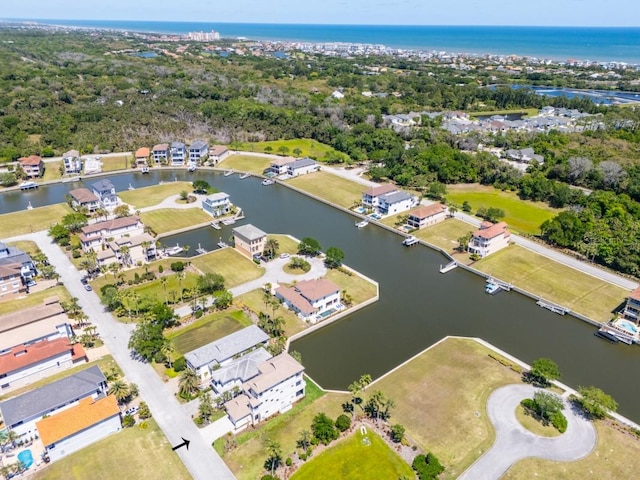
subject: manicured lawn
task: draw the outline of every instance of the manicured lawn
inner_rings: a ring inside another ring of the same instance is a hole
[[[505,192],[491,187],[474,184],[468,185],[447,185],[447,201],[454,202],[461,206],[465,200],[471,205],[473,214],[481,207],[489,208],[494,207],[504,210],[505,214],[504,220],[512,231],[527,234],[539,234],[541,224],[546,220],[554,217],[561,210],[551,208],[546,203],[520,200],[515,192]]]
[[[225,168],[243,172],[250,172],[255,174],[262,175],[265,169],[269,166],[272,159],[264,157],[248,155],[239,155],[231,155],[217,165],[221,168]]]
[[[501,479],[505,480],[528,480],[533,478],[565,480],[582,479],[628,479],[637,478],[637,473],[640,468],[640,441],[636,435],[620,431],[607,421],[597,421],[595,425],[597,432],[597,443],[595,449],[586,458],[573,462],[555,462],[532,458],[523,460],[514,465]]]
[[[126,282],[135,278],[135,273],[138,273],[141,277],[145,272],[145,267],[149,272],[153,272],[158,278],[159,274],[159,267],[162,266],[165,273],[170,272],[170,267],[171,263],[182,260],[171,257],[156,261],[155,261],[145,266],[119,272],[118,275],[123,274],[123,281]],[[93,290],[99,291],[101,287],[107,284],[112,284],[116,282],[117,278],[115,280],[112,273],[108,273],[103,275],[92,281]]]
[[[123,155],[119,156],[107,157],[102,157],[101,161],[102,163],[102,171],[105,172],[121,170],[126,170],[131,169],[130,165],[130,161],[132,157],[129,155]]]
[[[452,218],[448,218],[443,221],[431,226],[412,232],[413,235],[420,239],[437,246],[450,253],[459,246],[457,239],[476,229],[471,225],[462,221]]]
[[[171,331],[167,336],[172,342],[177,352],[183,354],[226,336],[245,327],[249,326],[253,323],[249,317],[241,310],[218,312],[204,316],[200,319],[192,324],[184,328]]]
[[[520,404],[516,409],[516,417],[523,426],[530,431],[535,434],[546,437],[556,437],[562,434],[552,425],[549,422],[549,424],[545,426],[538,420],[532,416],[526,413],[525,409]]]
[[[302,430],[309,430],[313,417],[322,411],[334,420],[342,413],[341,404],[348,399],[348,395],[329,393],[325,394],[311,382],[306,381],[306,397],[295,405],[291,410],[281,415],[277,415],[264,423],[259,428],[241,433],[237,437],[237,447],[222,456],[223,458],[239,480],[253,480],[260,477],[263,471],[263,464],[267,457],[267,453],[264,444],[264,439],[271,439],[280,443],[284,458],[293,454],[296,450],[296,442]],[[215,442],[215,448],[219,453],[223,453],[224,437]]]
[[[500,110],[496,110],[476,112],[470,112],[470,117],[486,116],[499,115],[506,115],[511,114],[524,113],[524,117],[530,117],[535,116],[539,113],[538,109],[531,108],[529,109],[522,109]]]
[[[141,219],[145,225],[151,227],[156,234],[164,233],[188,227],[207,223],[211,221],[211,216],[198,208],[192,208],[190,209],[160,209],[141,213]]]
[[[209,273],[216,273],[220,274],[224,277],[226,288],[231,288],[261,277],[264,273],[264,268],[260,267],[237,251],[233,248],[225,248],[192,258],[192,264],[204,274]]]
[[[61,302],[70,300],[71,296],[63,285],[59,285],[45,290],[28,294],[24,294],[18,297],[10,296],[10,299],[0,301],[0,315],[26,309],[34,306],[41,305],[45,299],[57,295]]]
[[[293,151],[298,148],[301,152],[299,156],[303,157],[307,156],[319,160],[323,160],[324,156],[329,152],[335,151],[332,147],[310,139],[293,139],[291,140],[284,140],[250,143],[243,143],[238,150],[248,151],[262,153],[268,153],[279,154],[280,147],[285,147],[289,149],[286,155],[295,156]],[[271,147],[273,151],[265,152],[265,147]]]
[[[490,392],[503,385],[520,382],[520,375],[490,358],[488,349],[472,340],[458,339],[449,339],[424,353],[369,388],[370,392],[381,390],[397,404],[392,413],[392,422],[405,425],[408,436],[425,450],[433,452],[446,467],[445,478],[456,478],[484,452],[493,444],[495,434],[486,413],[486,402]]]
[[[269,234],[268,237],[277,240],[278,244],[279,244],[278,253],[279,254],[283,253],[296,254],[298,250],[299,241],[294,239],[287,235],[277,234]]]
[[[495,253],[475,263],[474,267],[499,279],[508,282],[554,303],[562,305],[598,321],[605,322],[612,318],[612,311],[628,296],[628,291],[556,262],[548,258],[516,245],[512,245],[507,248]]]
[[[355,274],[349,275],[339,270],[329,269],[326,278],[340,286],[342,290],[352,297],[354,305],[355,304],[361,303],[372,298],[376,295],[376,286]]]
[[[143,428],[139,425],[124,429],[52,464],[35,474],[33,478],[37,480],[108,480],[129,478],[139,480],[174,479],[191,479],[190,475],[153,419],[146,421],[147,427]]]
[[[0,215],[0,238],[5,238],[28,233],[44,230],[48,230],[52,225],[61,221],[63,216],[72,212],[71,208],[65,203],[61,203],[52,205]]]
[[[43,175],[38,181],[39,183],[42,182],[57,180],[61,178],[60,168],[62,161],[58,161],[54,162],[45,163],[45,170]]]
[[[341,177],[326,172],[320,171],[290,179],[286,183],[311,194],[346,208],[351,208],[355,203],[360,201],[362,197],[362,193],[366,190],[365,186]]]
[[[36,243],[32,241],[17,241],[13,242],[10,242],[9,245],[11,246],[15,246],[19,248],[27,253],[31,255],[35,254],[39,249]]]
[[[256,289],[241,295],[234,299],[234,305],[239,306],[245,306],[257,314],[263,312],[269,315],[274,315],[272,308],[265,306],[262,289]],[[290,337],[306,328],[306,324],[291,311],[279,306],[274,313],[276,317],[281,316],[285,322],[284,326],[285,334]]]
[[[143,283],[126,288],[123,292],[131,293],[136,292],[139,296],[139,306],[145,303],[145,298],[147,302],[165,301],[165,288],[162,284],[159,278],[152,281]],[[192,289],[196,284],[199,276],[186,270],[184,279],[180,282],[175,273],[164,276],[167,280],[166,289],[166,297],[171,303],[173,300],[172,292],[175,292],[176,301],[180,302],[180,289]],[[135,303],[133,299],[124,298],[123,305],[131,307],[133,311],[135,308]]]
[[[129,191],[118,192],[118,194],[122,201],[132,206],[137,209],[155,205],[172,195],[176,195],[183,191],[192,192],[192,186],[190,182],[172,182]]]
[[[364,436],[358,429],[357,431],[348,438],[342,440],[318,456],[306,462],[291,478],[295,480],[314,480],[320,478],[352,480],[386,479],[391,480],[402,478],[414,478],[415,474],[410,466],[401,458],[377,435],[369,430],[366,436],[371,444],[363,444]]]

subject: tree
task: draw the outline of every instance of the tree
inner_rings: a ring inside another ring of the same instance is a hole
[[[298,246],[298,253],[304,255],[315,256],[320,253],[321,249],[320,243],[316,240],[309,237],[304,237]]]
[[[269,237],[265,243],[263,255],[270,260],[276,257],[278,252],[279,247],[279,243],[277,239]]]
[[[338,416],[335,422],[335,427],[341,432],[343,432],[349,429],[351,425],[351,418],[348,416],[343,414],[339,416]]]
[[[462,236],[457,239],[458,245],[457,249],[461,252],[463,252],[467,250],[469,242],[471,241],[473,235],[472,232],[468,232],[468,233]]]
[[[326,445],[337,438],[338,438],[338,432],[332,420],[324,413],[318,413],[313,419],[311,427],[314,437],[319,441]]]
[[[165,304],[161,302],[156,302],[149,310],[149,312],[153,318],[154,322],[162,326],[163,329],[168,328],[174,325],[178,317],[173,310]]]
[[[128,344],[128,348],[135,352],[141,358],[147,361],[152,361],[162,356],[163,345],[169,341],[164,337],[162,325],[150,320],[145,319],[138,324],[132,333]]]
[[[152,416],[151,412],[146,402],[142,401],[141,401],[139,405],[138,414],[140,419],[144,420],[147,419],[151,418]]]
[[[328,268],[337,268],[341,266],[344,258],[344,254],[342,250],[336,247],[330,247],[327,249],[326,256],[324,262]]]
[[[440,182],[434,182],[430,184],[426,194],[427,197],[437,200],[442,200],[447,192],[446,185]]]
[[[413,459],[412,467],[416,472],[420,480],[431,480],[435,479],[445,470],[436,457],[433,454],[429,453],[426,455],[420,454]]]
[[[225,290],[218,293],[215,298],[215,304],[218,309],[223,310],[229,307],[233,302],[233,295],[229,290]]]
[[[126,217],[130,215],[131,215],[130,209],[128,205],[124,204],[116,207],[113,212],[114,214],[117,218]]]
[[[577,183],[585,177],[593,168],[593,163],[590,159],[583,157],[570,157],[568,161],[569,173],[568,171],[569,177],[572,183]]]
[[[207,274],[200,276],[197,281],[197,286],[200,292],[209,294],[218,291],[224,290],[225,285],[225,281],[224,277],[220,274],[216,273],[207,273]]]
[[[63,225],[59,224],[55,224],[48,230],[48,235],[52,237],[55,243],[57,243],[63,246],[69,244],[70,237],[70,233],[68,229]]]
[[[111,385],[108,392],[109,394],[114,395],[118,402],[118,403],[122,403],[130,396],[130,391],[128,385],[122,380],[115,380]]]
[[[198,413],[199,417],[206,423],[208,423],[212,417],[214,413],[214,408],[212,398],[210,392],[205,392],[200,395],[200,401],[198,409]]]
[[[592,417],[596,419],[600,419],[605,417],[608,411],[615,412],[618,406],[617,402],[609,395],[604,392],[600,389],[594,386],[587,387],[579,387],[578,390],[580,397],[578,401],[584,410]]]
[[[62,219],[62,225],[68,229],[70,233],[75,233],[80,231],[80,229],[88,224],[87,217],[81,213],[73,212],[65,215]]]
[[[302,150],[299,148],[294,148],[293,151],[293,155],[297,157],[300,157],[302,154]]]
[[[187,201],[188,197],[188,192],[185,190],[184,190],[180,192],[179,196],[182,201]]]
[[[183,294],[184,292],[182,288],[182,281],[185,277],[185,273],[182,271],[177,271],[175,275],[178,281],[179,285],[180,302],[182,303],[183,301]]]
[[[601,173],[603,185],[605,188],[609,188],[616,187],[619,183],[626,175],[626,173],[618,163],[614,161],[604,161],[599,163],[596,169]]]
[[[277,468],[281,465],[282,461],[282,452],[281,448],[280,443],[267,437],[264,442],[265,449],[267,449],[268,457],[264,464],[264,468],[270,472],[272,476]]]
[[[391,427],[390,432],[390,433],[392,440],[396,443],[401,443],[404,438],[405,431],[405,427],[403,425],[399,424],[395,424]]]
[[[182,396],[187,397],[191,397],[197,389],[199,385],[199,378],[196,372],[192,368],[188,368],[182,372],[179,379],[179,392]]]
[[[201,194],[207,194],[211,189],[211,187],[208,182],[207,182],[203,180],[196,180],[192,183],[193,191],[194,193]]]
[[[305,429],[300,432],[300,436],[296,443],[297,443],[297,446],[305,451],[309,448],[312,439],[312,435],[310,431]]]
[[[529,374],[535,381],[544,386],[548,385],[551,381],[558,380],[562,377],[558,366],[553,360],[546,358],[539,358],[533,362]]]
[[[564,408],[563,400],[555,394],[541,390],[535,392],[533,399],[537,407],[537,412],[542,418],[549,419],[552,414],[559,412]]]

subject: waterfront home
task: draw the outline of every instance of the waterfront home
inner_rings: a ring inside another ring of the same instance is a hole
[[[121,429],[121,419],[117,399],[112,394],[99,399],[85,398],[70,408],[38,421],[36,427],[47,455],[50,461],[55,461],[65,456],[75,452]]]
[[[57,338],[71,338],[74,333],[68,318],[59,302],[58,297],[54,296],[46,299],[39,305],[0,316],[0,352],[8,349],[15,345],[32,343],[43,340],[53,340]]]
[[[211,372],[211,385],[214,393],[220,395],[226,391],[230,391],[237,387],[241,387],[241,385],[259,374],[259,365],[273,356],[265,349],[261,347],[247,353],[239,358],[233,360],[225,366]]]
[[[294,161],[294,157],[286,157],[282,158],[277,158],[271,161],[269,167],[265,171],[265,173],[271,174],[275,176],[283,175],[288,173],[288,168],[290,164]]]
[[[104,179],[91,184],[93,194],[97,196],[99,200],[101,207],[108,210],[114,208],[119,205],[119,200],[115,190],[115,187],[108,179]]]
[[[409,213],[407,224],[413,229],[420,229],[430,225],[432,225],[444,220],[449,212],[447,206],[439,203],[426,206],[421,206]]]
[[[197,164],[206,159],[208,154],[208,144],[201,140],[199,140],[192,143],[189,147],[189,162]]]
[[[227,158],[231,153],[229,149],[225,146],[221,145],[214,145],[209,151],[209,160],[215,164],[216,164]]]
[[[26,291],[26,287],[22,280],[21,273],[21,265],[17,263],[9,263],[11,264],[0,265],[0,297],[11,294],[19,294]]]
[[[210,214],[214,217],[217,217],[225,215],[229,213],[231,208],[230,196],[223,192],[219,192],[214,194],[208,195],[202,202],[202,209],[206,212]]]
[[[417,202],[416,197],[404,191],[395,191],[378,196],[378,205],[374,210],[380,215],[384,216],[397,214],[410,209],[415,206]]]
[[[265,361],[258,366],[259,374],[242,385],[242,394],[230,401],[225,403],[224,407],[236,431],[244,428],[250,425],[254,425],[278,413],[283,413],[291,409],[294,403],[305,397],[304,367],[286,352]]]
[[[318,171],[320,168],[319,164],[315,161],[306,157],[301,159],[297,159],[287,165],[287,174],[292,177],[296,177],[302,175]]]
[[[51,340],[47,339],[33,343],[14,345],[13,347],[0,351],[0,393],[3,394],[16,388],[24,386],[79,364],[87,361],[86,353],[80,343],[71,344],[69,339],[64,337]]]
[[[8,429],[13,431],[18,435],[28,435],[32,436],[37,433],[36,422],[40,420],[46,415],[53,415],[56,411],[77,405],[79,401],[85,398],[97,399],[107,394],[107,380],[98,366],[93,366],[86,369],[26,393],[0,402],[0,412]]]
[[[171,166],[183,166],[187,155],[187,152],[185,144],[181,142],[176,141],[171,143],[170,151],[171,159]]]
[[[34,279],[38,272],[32,259],[29,255],[19,248],[14,246],[9,246],[0,241],[0,265],[14,270],[16,264],[20,266],[19,270],[22,281],[25,285]],[[0,295],[7,293],[9,289],[4,292],[0,286]]]
[[[234,248],[244,255],[250,258],[262,255],[264,250],[267,238],[267,234],[251,224],[247,224],[233,229]]]
[[[40,177],[44,172],[44,163],[40,156],[32,155],[28,157],[22,157],[18,159],[19,164],[22,168],[26,176],[31,178]]]
[[[623,311],[623,315],[625,319],[630,320],[637,323],[640,319],[640,286],[628,294],[625,306]]]
[[[142,148],[137,149],[135,153],[135,158],[136,166],[139,167],[147,166],[148,164],[148,160],[150,155],[150,151],[149,148],[145,147],[140,147]]]
[[[283,302],[284,307],[296,313],[298,317],[310,323],[314,323],[344,308],[340,300],[340,294],[341,290],[339,286],[327,279],[315,279],[297,282],[294,286],[290,287],[280,286],[275,291],[275,296]]]
[[[85,252],[101,250],[103,245],[107,247],[107,241],[115,240],[126,236],[130,237],[144,234],[144,225],[137,216],[128,216],[100,222],[85,226],[81,230],[80,239],[82,248]]]
[[[480,229],[474,232],[468,246],[469,253],[478,255],[484,257],[493,253],[509,245],[510,237],[510,233],[505,222],[500,222],[496,224],[486,221],[480,224]]]
[[[98,254],[99,255],[109,250],[113,252],[115,260],[125,267],[139,264],[147,262],[156,258],[157,254],[156,247],[156,242],[152,236],[147,233],[133,236],[124,236],[108,243],[108,248]],[[98,261],[99,264],[107,264],[113,262],[104,262]]]
[[[79,151],[75,150],[71,150],[64,153],[62,157],[63,157],[63,165],[65,174],[80,174],[82,171],[82,162]]]
[[[152,153],[153,159],[156,164],[167,162],[170,156],[169,144],[164,143],[155,145],[152,149]]]
[[[369,208],[376,209],[379,204],[379,200],[381,196],[390,193],[397,192],[399,189],[395,185],[389,184],[383,184],[378,186],[371,188],[362,193],[362,203],[365,208]]]
[[[184,355],[188,367],[194,370],[202,382],[207,381],[211,376],[212,372],[231,363],[234,358],[238,358],[243,354],[258,347],[266,346],[269,340],[269,336],[256,325],[252,325],[198,348]]]
[[[102,172],[102,163],[99,157],[87,157],[84,161],[84,175],[90,175],[100,173]]]
[[[97,195],[96,195],[86,188],[78,188],[70,191],[69,195],[71,199],[71,205],[75,210],[86,209],[86,213],[92,213],[101,207],[100,200]]]

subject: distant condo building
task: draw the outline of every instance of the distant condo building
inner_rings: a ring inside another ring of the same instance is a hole
[[[188,39],[194,41],[201,41],[203,42],[220,40],[220,33],[212,30],[211,32],[189,32],[187,36]]]

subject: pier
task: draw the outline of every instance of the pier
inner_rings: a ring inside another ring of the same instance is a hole
[[[454,269],[458,266],[456,260],[451,261],[451,262],[444,266],[440,265],[440,267],[439,272],[444,274]]]
[[[492,277],[488,277],[487,279],[487,283],[490,283],[498,286],[502,289],[506,291],[510,291],[512,288],[512,284],[499,280],[496,279]]]
[[[195,251],[199,254],[203,254],[207,253],[207,250],[201,247],[201,245],[199,242],[197,250]]]
[[[570,309],[561,306],[545,300],[541,298],[537,301],[537,305],[541,307],[545,308],[553,312],[561,315],[565,315],[565,314],[570,312]]]

